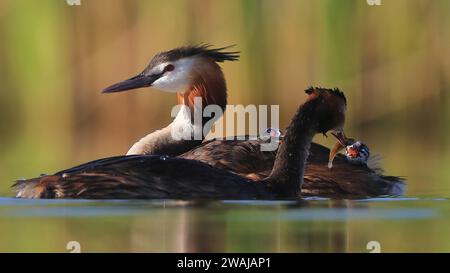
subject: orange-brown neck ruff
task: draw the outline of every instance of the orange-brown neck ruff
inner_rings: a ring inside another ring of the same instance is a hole
[[[227,95],[226,84],[223,73],[219,65],[209,58],[204,58],[198,61],[200,62],[193,71],[191,88],[184,92],[178,94],[178,103],[188,106],[191,112],[191,116],[193,121],[194,110],[195,108],[194,103],[195,97],[200,97],[202,104],[202,111],[209,105],[218,105],[224,112],[227,102]],[[202,117],[203,125],[213,117]]]
[[[182,119],[183,124],[173,122],[168,126],[162,129],[149,134],[141,139],[133,145],[127,153],[127,155],[138,154],[166,154],[172,156],[176,156],[188,151],[201,144],[205,136],[209,132],[204,132],[205,124],[210,120],[217,117],[206,117],[202,118],[202,130],[200,139],[176,140],[172,138],[172,134],[174,127],[185,126],[194,128],[194,121],[195,97],[200,97],[202,102],[202,109],[197,109],[197,111],[203,111],[206,106],[211,105],[218,105],[224,111],[226,106],[227,100],[226,83],[222,72],[220,66],[211,59],[203,57],[197,60],[193,68],[190,76],[192,82],[187,90],[178,94],[178,100],[179,104],[188,106],[190,110],[191,121]],[[212,128],[206,128],[209,130]]]

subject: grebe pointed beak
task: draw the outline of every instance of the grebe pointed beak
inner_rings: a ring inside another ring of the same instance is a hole
[[[329,157],[328,168],[330,168],[330,170],[333,166],[333,161],[337,154],[347,146],[347,142],[348,142],[344,132],[342,129],[336,129],[329,132],[338,140],[334,146],[330,151]]]
[[[153,82],[160,78],[162,74],[150,75],[146,75],[142,73],[141,74],[121,82],[112,85],[106,88],[101,92],[104,93],[109,93],[120,92],[139,88],[152,86]]]
[[[343,129],[333,129],[335,130],[331,130],[330,132],[338,141],[343,147],[346,147],[347,145],[347,137],[346,137],[344,132]]]
[[[345,148],[346,147],[342,145],[340,141],[336,142],[332,149],[330,151],[329,155],[328,168],[330,168],[330,170],[333,166],[333,161],[337,154]]]

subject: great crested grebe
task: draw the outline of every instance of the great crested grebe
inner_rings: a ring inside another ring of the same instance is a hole
[[[212,49],[207,45],[197,45],[177,48],[155,55],[143,72],[136,76],[105,88],[102,93],[114,93],[144,87],[150,87],[168,92],[177,93],[178,102],[181,107],[173,122],[166,127],[151,133],[141,139],[133,145],[126,155],[141,154],[158,154],[174,156],[181,154],[201,144],[205,136],[201,133],[199,138],[194,138],[194,133],[198,131],[203,132],[203,130],[208,132],[212,128],[205,129],[201,127],[211,119],[216,119],[220,117],[202,117],[200,128],[196,128],[193,115],[195,110],[202,111],[207,105],[218,105],[224,112],[227,102],[227,93],[226,84],[222,70],[217,62],[234,61],[239,58],[238,52],[224,52],[227,47]],[[200,98],[202,109],[194,109],[199,106],[194,103],[196,98]],[[173,137],[179,131],[182,137]]]
[[[104,199],[160,198],[177,199],[209,198],[216,199],[253,199],[298,198],[302,186],[304,169],[308,155],[309,147],[313,137],[317,133],[325,133],[331,130],[341,132],[345,120],[346,100],[344,94],[337,90],[328,90],[317,89],[307,91],[309,96],[304,104],[300,106],[287,128],[286,134],[278,149],[271,173],[266,179],[261,180],[256,183],[232,172],[212,167],[199,161],[167,156],[145,155],[124,156],[96,161],[55,174],[27,180],[17,181],[14,186],[18,197],[25,198],[71,198]]]
[[[233,61],[238,59],[238,52],[224,52],[224,48],[212,49],[205,45],[176,48],[169,51],[160,53],[155,56],[141,74],[128,80],[112,85],[103,91],[107,93],[124,91],[148,86],[168,92],[178,93],[178,99],[180,104],[192,110],[194,97],[198,96],[202,98],[202,107],[217,103],[223,110],[226,105],[227,92],[224,76],[216,62]],[[202,161],[218,168],[229,170],[253,180],[263,179],[269,175],[275,159],[276,151],[262,151],[260,145],[267,142],[268,138],[252,140],[211,140],[202,143],[202,140],[173,140],[170,135],[170,131],[175,127],[183,127],[193,131],[192,118],[184,111],[180,111],[174,122],[165,128],[147,135],[132,146],[126,155],[145,154],[164,154]],[[388,195],[399,195],[403,193],[404,184],[401,178],[390,176],[384,176],[380,169],[375,170],[367,166],[364,161],[357,162],[350,157],[339,155],[335,158],[334,166],[331,171],[327,166],[329,150],[320,144],[312,143],[306,169],[303,195],[313,195],[343,197],[358,197]],[[353,157],[361,158],[362,153],[357,153]],[[354,152],[365,151],[354,148]]]
[[[106,88],[103,92],[107,93],[123,91],[148,86],[165,91],[178,93],[178,101],[182,106],[175,120],[165,128],[149,134],[133,145],[127,155],[140,154],[150,154],[175,156],[202,161],[218,168],[232,171],[240,175],[253,180],[258,180],[268,177],[274,163],[276,151],[261,151],[260,144],[268,142],[268,138],[255,140],[213,140],[202,143],[203,135],[201,140],[180,140],[172,138],[171,132],[180,130],[190,133],[196,129],[189,114],[193,112],[194,105],[193,101],[195,97],[201,97],[203,107],[213,104],[219,105],[223,110],[226,106],[227,96],[225,80],[222,72],[217,62],[238,60],[238,52],[225,52],[224,48],[212,49],[205,45],[178,48],[157,54],[143,72],[132,78]],[[356,165],[348,163],[345,156],[338,155],[335,160],[333,170],[327,168],[329,150],[321,145],[312,143],[305,173],[305,181],[302,191],[303,195],[327,196],[339,198],[348,197],[363,197],[385,195],[398,195],[402,193],[403,183],[400,178],[383,176],[379,171],[372,170],[364,164]],[[55,175],[65,176],[74,171],[81,173],[87,171],[95,173],[95,168],[103,169],[107,168],[103,164],[110,165],[111,160],[127,162],[121,156],[112,158],[101,159],[70,169],[59,172]],[[310,88],[308,92],[313,92],[315,88]],[[56,177],[52,176],[55,181]]]
[[[403,179],[399,177],[383,175],[383,170],[377,166],[373,167],[368,164],[368,147],[357,140],[347,139],[337,143],[345,143],[344,147],[346,151],[345,155],[337,154],[333,159],[332,167],[329,161],[330,150],[319,144],[311,143],[309,154],[306,164],[303,185],[301,190],[302,196],[315,196],[337,198],[361,198],[381,196],[395,196],[403,194],[405,186]],[[211,140],[179,156],[183,158],[201,161],[209,164],[216,168],[229,170],[255,181],[268,177],[272,169],[277,151],[261,151],[260,145],[266,142],[265,138],[245,141],[235,140]],[[319,91],[328,89],[315,89]]]

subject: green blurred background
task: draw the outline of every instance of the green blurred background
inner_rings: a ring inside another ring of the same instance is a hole
[[[280,104],[281,128],[285,127],[298,105],[305,97],[302,90],[311,85],[340,88],[345,91],[349,101],[346,127],[348,134],[362,140],[383,157],[383,166],[389,174],[406,176],[408,183],[408,195],[450,195],[450,143],[448,139],[450,135],[450,0],[382,0],[382,6],[369,6],[365,0],[265,0],[189,1],[81,0],[81,6],[68,6],[65,0],[0,0],[0,192],[1,196],[11,196],[10,185],[15,179],[48,173],[93,159],[125,153],[132,143],[147,133],[170,123],[170,109],[176,103],[175,95],[150,89],[111,95],[101,95],[102,88],[140,72],[155,53],[182,45],[206,42],[218,46],[234,45],[242,52],[240,62],[222,64],[227,79],[230,104]],[[317,141],[330,146],[333,140],[317,136]]]

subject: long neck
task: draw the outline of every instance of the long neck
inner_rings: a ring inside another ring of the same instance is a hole
[[[203,109],[207,106],[213,104],[218,105],[224,112],[227,102],[227,94],[224,76],[219,66],[213,61],[201,63],[203,64],[193,72],[191,85],[185,92],[178,94],[179,110],[173,122],[164,128],[151,133],[147,135],[134,144],[127,153],[127,155],[138,154],[160,154],[176,156],[188,151],[201,144],[205,136],[211,129],[210,127],[206,128],[203,127],[208,120],[219,118],[215,116],[208,118],[202,117]],[[193,115],[200,115],[201,119],[195,119]],[[182,132],[182,137],[178,132]]]
[[[299,195],[303,181],[304,170],[309,151],[311,141],[317,131],[318,123],[314,116],[313,105],[309,102],[301,106],[297,112],[289,125],[285,136],[279,147],[271,173],[267,180],[267,185],[281,197],[296,197]]]

